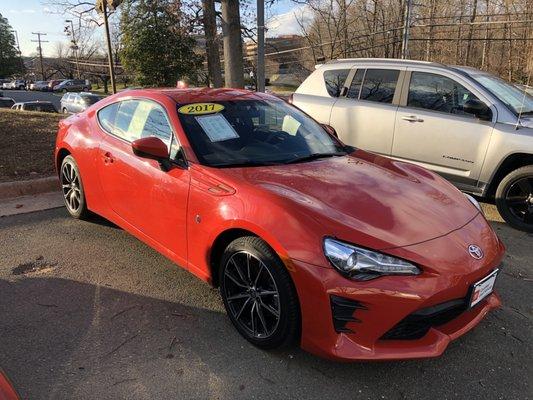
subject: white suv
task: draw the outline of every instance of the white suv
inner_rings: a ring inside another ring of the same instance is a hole
[[[444,176],[462,190],[485,198],[494,198],[502,216],[511,226],[533,233],[533,97],[493,75],[471,68],[416,61],[387,59],[344,59],[320,65],[301,85],[292,96],[292,103],[310,115],[319,122],[333,127],[342,141],[359,148],[423,166]]]

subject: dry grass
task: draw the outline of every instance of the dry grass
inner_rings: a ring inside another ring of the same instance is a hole
[[[59,114],[5,110],[0,109],[0,182],[31,179],[54,175],[53,154],[58,123],[63,116]]]

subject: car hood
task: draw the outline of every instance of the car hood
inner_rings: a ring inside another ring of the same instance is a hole
[[[445,235],[462,227],[474,218],[479,212],[462,193],[441,177],[421,167],[358,150],[347,156],[322,159],[310,162],[275,166],[225,169],[227,173],[285,202],[290,213],[290,207],[298,207],[298,213],[308,216],[323,227],[324,234],[364,246],[380,249],[400,247],[419,243]]]

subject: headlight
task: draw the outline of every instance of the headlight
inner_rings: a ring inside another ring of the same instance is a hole
[[[483,213],[483,211],[478,201],[472,196],[468,194],[464,193],[463,193],[468,200],[482,213]]]
[[[361,248],[329,238],[324,239],[324,251],[326,256],[335,268],[343,275],[351,279],[364,281],[376,278],[383,275],[418,275],[422,271],[414,265],[406,261],[397,258],[373,251]]]

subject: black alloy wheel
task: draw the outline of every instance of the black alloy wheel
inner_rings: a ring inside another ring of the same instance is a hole
[[[496,203],[498,210],[506,222],[515,228],[528,232],[533,232],[533,166],[527,166],[518,169],[510,173],[502,180],[497,189],[496,196]]]
[[[243,237],[235,240],[227,248],[223,255],[220,270],[220,289],[226,310],[233,324],[242,335],[253,344],[264,349],[276,348],[294,342],[299,330],[299,307],[295,289],[291,279],[285,267],[270,247],[263,241],[256,237]]]

